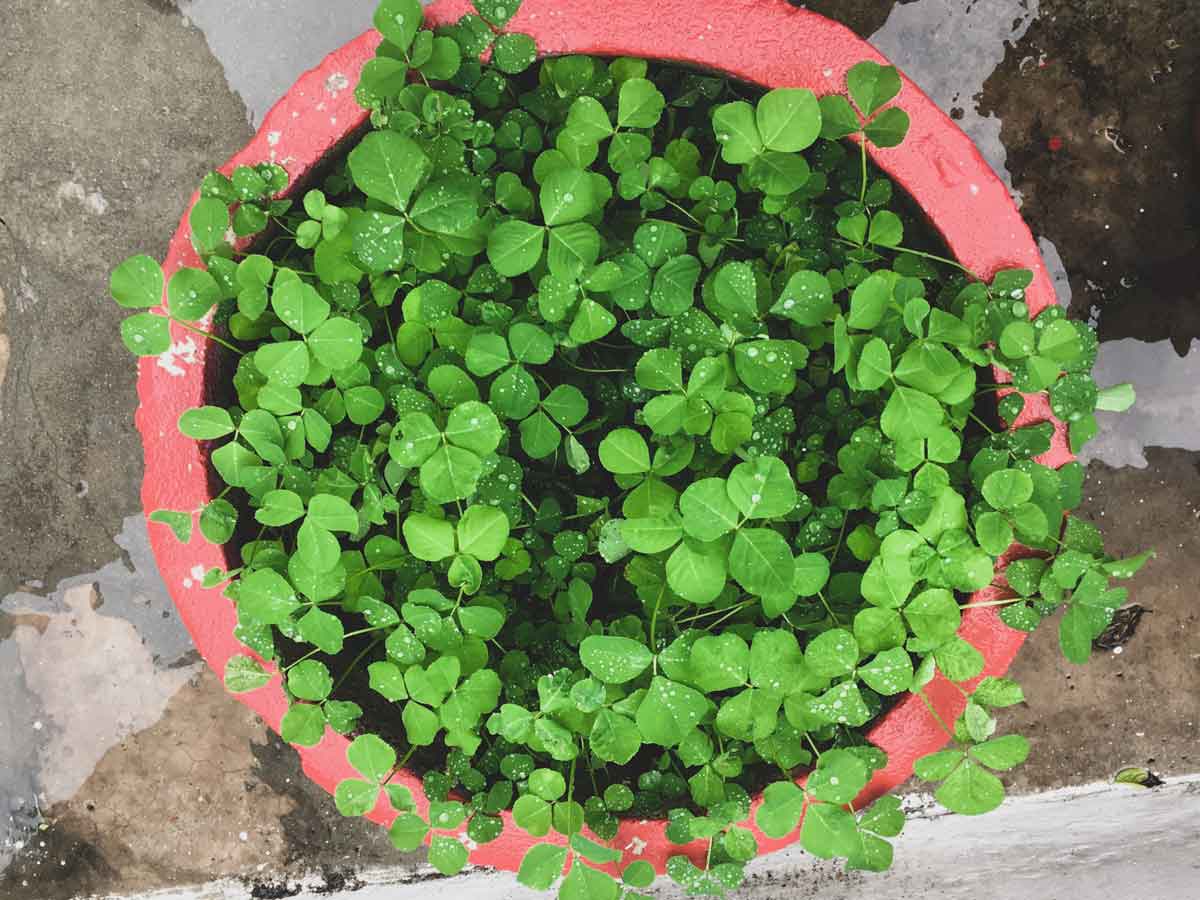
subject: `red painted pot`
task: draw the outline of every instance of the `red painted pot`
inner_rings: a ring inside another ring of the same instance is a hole
[[[839,24],[778,0],[611,0],[598,9],[594,0],[526,0],[510,28],[533,35],[542,54],[626,55],[686,63],[768,87],[805,86],[820,95],[842,90],[849,66],[866,59],[886,62],[877,51]],[[908,138],[898,149],[871,149],[875,162],[915,198],[960,263],[984,279],[1003,268],[1024,267],[1036,273],[1025,299],[1034,314],[1053,302],[1053,288],[1034,241],[1006,190],[969,139],[907,78],[897,101],[913,120]],[[180,413],[209,399],[210,343],[178,329],[171,352],[140,362],[138,423],[145,450],[144,509],[199,509],[211,496],[205,452],[175,428]],[[370,31],[334,53],[302,77],[266,117],[258,135],[224,167],[272,160],[287,168],[294,189],[319,162],[356,134],[367,118],[352,97],[361,66],[372,56],[380,36]],[[205,660],[219,673],[232,655],[248,652],[232,635],[237,616],[230,601],[199,584],[205,569],[227,566],[224,549],[198,540],[180,546],[166,527],[150,527],[157,562],[181,616]],[[888,766],[878,772],[856,802],[858,808],[908,779],[917,758],[942,746],[947,737],[918,697],[908,694],[870,730],[869,739],[888,753]],[[1003,625],[992,607],[966,611],[959,634],[983,652],[988,676],[1005,673],[1026,636]],[[681,848],[666,841],[663,821],[624,821],[614,845],[626,851],[623,863],[644,858],[661,871],[670,856],[683,852],[702,862],[702,844]],[[305,773],[332,794],[337,782],[354,774],[345,760],[347,740],[329,730],[319,746],[299,749]],[[471,850],[474,864],[515,870],[532,839],[514,827],[506,814],[503,836]],[[278,680],[241,699],[278,731],[287,703]],[[941,718],[951,722],[965,705],[961,692],[939,676],[926,690]],[[186,214],[171,242],[165,265],[166,274],[201,263],[191,247]],[[469,10],[467,0],[439,0],[426,11],[431,24],[448,24]],[[1053,420],[1044,396],[1029,396],[1018,426]],[[1055,421],[1054,447],[1040,461],[1059,466],[1071,459],[1062,424]],[[401,771],[394,780],[409,786],[423,811],[427,804],[418,777]],[[755,831],[762,851],[779,849],[797,838],[770,839]],[[387,825],[395,815],[384,798],[369,817]],[[995,598],[1000,592],[993,587],[977,593],[975,600]]]

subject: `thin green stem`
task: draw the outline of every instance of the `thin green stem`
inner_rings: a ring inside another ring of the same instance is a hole
[[[957,269],[970,276],[975,277],[971,271],[955,260],[927,252],[901,246],[884,248],[897,253],[905,253],[915,256],[928,259],[945,264]],[[842,238],[834,238],[835,242],[854,248],[862,248],[862,244]]]
[[[380,637],[373,640],[358,654],[346,669],[339,677],[331,690],[331,694],[336,691],[349,675],[353,672],[364,657],[384,639]]]
[[[832,556],[830,560],[831,567],[835,564],[843,542],[846,527],[848,520],[848,516],[844,516],[842,524],[839,533],[838,539]]]
[[[321,652],[320,648],[314,648],[296,660],[280,669],[281,674],[288,672],[291,668]]]
[[[569,771],[567,794],[566,800],[569,805],[572,801],[574,784],[576,771],[576,767],[578,756],[577,756],[571,760]]]
[[[1019,596],[1013,598],[990,601],[983,601],[974,603],[964,604],[961,608],[965,610],[968,609],[979,608],[996,607],[1010,605],[1020,602],[1027,599]]]
[[[862,133],[860,140],[861,176],[860,197],[859,204],[865,204],[865,196],[867,188],[867,179],[868,175],[867,166],[867,141],[865,133]]]
[[[388,625],[380,625],[361,629],[345,633],[344,638],[348,638],[374,632],[392,626]]]
[[[626,368],[595,369],[579,366],[569,360],[563,359],[567,364],[578,371],[591,374],[621,374],[626,373],[630,370]]]
[[[348,582],[373,572],[381,569],[383,567],[371,566],[352,574],[347,578]]]
[[[654,672],[658,671],[656,666],[657,660],[655,643],[656,637],[656,628],[659,609],[666,589],[664,585],[656,599],[654,607],[651,615],[648,639],[648,648],[652,654],[655,654],[654,663]]]
[[[744,600],[735,605],[734,607],[708,610],[676,621],[677,625],[687,624],[709,616],[721,614],[739,610],[753,604],[758,601],[750,600]]]
[[[973,412],[969,411],[968,416],[979,425],[983,428],[991,435],[995,435],[997,432],[981,419]]]
[[[591,759],[591,755],[590,753],[585,756],[590,780],[593,786],[593,791],[596,796],[601,795],[601,790],[599,789],[594,768]]]
[[[944,257],[938,255],[901,246],[889,248],[898,253],[905,253],[949,265],[973,277],[975,276],[970,270],[955,260]]]
[[[650,218],[645,218],[643,221],[647,223],[669,225],[680,229],[687,232],[700,235],[705,234],[702,230],[694,228],[664,219]]]
[[[187,330],[214,342],[226,348],[240,356],[244,356],[245,352],[232,344],[224,340],[211,332],[207,332],[173,316],[169,316],[170,320]]]
[[[814,760],[819,759],[822,754],[808,732],[804,732],[805,739],[808,743],[812,750],[814,755]]]
[[[823,591],[818,591],[818,596],[822,604],[833,621],[835,626],[840,626],[840,622],[837,616],[832,609],[824,595]]]
[[[921,699],[927,709],[943,730],[948,734],[951,739],[955,739],[954,732],[937,711],[925,693],[922,689],[917,688],[913,690]]]
[[[738,604],[728,610],[724,616],[704,626],[704,630],[710,630],[716,627],[739,612],[744,608],[744,604]]]
[[[569,516],[562,517],[559,521],[564,522],[593,517],[600,514],[598,510],[594,512],[573,514]],[[509,532],[514,532],[532,527],[532,523],[512,527]]]
[[[702,224],[692,213],[682,206],[669,198],[664,196],[664,198],[668,204],[686,216],[698,225]]]

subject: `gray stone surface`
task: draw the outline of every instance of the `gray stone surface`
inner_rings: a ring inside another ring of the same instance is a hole
[[[7,0],[0,18],[0,898],[36,900],[164,891],[163,897],[280,897],[297,885],[331,892],[365,883],[363,896],[405,896],[396,884],[420,873],[402,865],[380,830],[341,817],[299,770],[296,756],[231,698],[197,661],[151,564],[139,510],[140,445],[132,425],[134,366],[116,338],[121,313],[106,297],[109,268],[133,251],[159,256],[201,174],[240,148],[280,90],[370,20],[371,0],[148,0]],[[1078,670],[1062,663],[1049,628],[1034,636],[1014,669],[1031,699],[1003,722],[1033,737],[1033,756],[1011,783],[1019,793],[1102,781],[1123,764],[1148,762],[1170,775],[1200,771],[1200,643],[1194,586],[1200,576],[1200,459],[1194,419],[1200,308],[1196,278],[1197,172],[1190,134],[1200,52],[1200,10],[1191,0],[812,0],[807,5],[870,35],[965,126],[1016,193],[1055,270],[1062,304],[1100,323],[1102,377],[1138,383],[1140,411],[1107,430],[1093,452],[1084,515],[1104,525],[1116,552],[1156,545],[1160,558],[1132,584],[1134,599],[1152,609],[1127,645]],[[759,864],[763,875],[745,896],[876,896],[1010,897],[1009,883],[979,869],[975,879],[926,887],[925,877],[968,855],[1023,876],[1019,893],[1047,897],[1185,897],[1196,789],[1180,783],[1158,793],[1100,795],[1095,805],[1023,798],[996,817],[917,819],[898,851],[899,869],[884,882],[849,879],[788,853]],[[509,880],[479,875],[410,889],[415,895],[517,896]],[[1105,844],[1093,829],[1119,824],[1127,843]],[[999,850],[991,827],[1021,836]],[[1083,880],[1064,888],[1052,872],[1064,870]],[[188,886],[228,878],[198,893]]]
[[[338,0],[334,2],[295,2],[291,0],[255,0],[251,2],[231,3],[226,0],[180,0],[178,7],[184,17],[201,30],[212,53],[223,66],[229,86],[240,96],[255,125],[303,70],[316,66],[328,51],[352,39],[371,26],[376,0]]]
[[[115,262],[138,250],[161,256],[192,188],[206,171],[242,145],[251,133],[244,111],[198,31],[189,27],[169,4],[139,0],[7,0],[0,32],[0,219],[0,288],[6,309],[0,324],[9,345],[0,407],[0,597],[26,584],[40,590],[63,578],[99,568],[117,555],[111,543],[124,518],[139,511],[141,447],[132,426],[134,363],[117,339],[121,312],[107,297],[108,273]]]

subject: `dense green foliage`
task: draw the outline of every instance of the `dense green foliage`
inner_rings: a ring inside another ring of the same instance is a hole
[[[677,855],[668,873],[695,894],[735,888],[758,847],[748,825],[750,792],[766,787],[755,822],[771,838],[800,830],[805,849],[865,869],[885,869],[904,817],[890,796],[863,810],[849,806],[886,758],[863,735],[895,695],[920,691],[938,672],[970,692],[964,715],[946,726],[955,747],[922,759],[916,769],[953,811],[985,813],[1004,798],[996,775],[1026,758],[1024,737],[996,736],[993,710],[1022,701],[1015,683],[981,675],[982,655],[958,635],[965,597],[992,584],[997,560],[1015,541],[1036,552],[1006,568],[1010,599],[989,601],[1011,627],[1030,630],[1062,605],[1062,651],[1081,663],[1125,596],[1108,581],[1130,576],[1145,559],[1109,560],[1094,527],[1063,514],[1080,501],[1081,466],[1043,467],[1053,425],[1003,429],[1022,413],[1023,396],[988,382],[994,364],[1026,395],[1045,391],[1076,446],[1096,431],[1094,411],[1128,406],[1128,386],[1099,391],[1089,375],[1097,339],[1055,306],[1031,320],[1023,297],[1031,273],[1004,270],[987,285],[933,252],[902,198],[868,165],[866,145],[896,146],[908,130],[896,70],[865,62],[849,72],[849,99],[786,88],[763,93],[720,77],[624,59],[556,58],[540,62],[528,36],[500,32],[517,6],[488,0],[451,29],[422,30],[418,0],[384,0],[375,21],[385,40],[357,88],[375,126],[298,206],[278,198],[287,176],[273,164],[208,175],[189,223],[206,268],[177,271],[166,286],[167,308],[127,318],[122,337],[141,356],[169,349],[169,319],[190,329],[214,308],[238,360],[229,403],[187,411],[179,429],[212,445],[211,463],[227,487],[203,509],[153,513],[187,542],[196,513],[205,539],[232,544],[238,567],[205,578],[238,605],[238,639],[282,671],[291,706],[281,726],[287,741],[313,746],[329,728],[354,737],[348,759],[361,776],[338,786],[337,808],[362,816],[385,794],[400,814],[390,834],[402,850],[429,843],[430,862],[450,874],[467,862],[460,826],[475,843],[497,838],[505,808],[529,834],[570,839],[533,846],[518,875],[527,884],[574,898],[613,898],[654,878],[648,863],[633,862],[618,881],[570,859],[612,864],[619,816],[667,815],[671,841],[709,841],[706,870]],[[111,293],[124,307],[157,308],[165,279],[153,259],[135,256],[115,270]],[[248,654],[231,660],[225,681],[232,691],[256,690],[275,676]],[[426,816],[390,777],[411,759],[425,769]],[[230,239],[266,234],[254,254]]]

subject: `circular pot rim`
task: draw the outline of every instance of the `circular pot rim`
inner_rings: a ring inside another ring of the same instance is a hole
[[[849,66],[866,59],[887,62],[881,54],[842,25],[779,0],[660,0],[655,4],[613,0],[599,17],[589,0],[526,0],[509,27],[534,36],[542,56],[570,53],[636,56],[695,65],[767,87],[807,87],[819,94],[840,92]],[[1002,268],[1029,268],[1035,275],[1025,297],[1032,315],[1054,303],[1054,289],[1035,242],[1006,189],[966,135],[905,76],[897,102],[911,117],[910,135],[897,149],[869,148],[875,162],[913,197],[959,261],[985,280]],[[183,410],[205,403],[210,343],[174,326],[171,351],[139,362],[137,424],[142,436],[146,466],[141,499],[146,513],[159,508],[197,509],[211,498],[205,447],[179,434],[175,423]],[[358,74],[379,43],[379,34],[370,30],[329,55],[321,64],[304,74],[267,115],[255,137],[221,169],[272,160],[288,169],[292,192],[320,162],[358,134],[368,119],[353,97]],[[205,570],[227,566],[223,548],[199,540],[180,545],[167,528],[150,528],[150,539],[159,568],[181,617],[205,660],[219,674],[229,657],[250,652],[233,637],[236,613],[218,590],[200,586]],[[876,772],[854,805],[859,808],[907,780],[918,757],[941,748],[947,737],[936,717],[953,722],[966,703],[959,689],[939,675],[926,688],[932,710],[917,695],[907,694],[869,730],[868,738],[888,754],[888,765]],[[1006,672],[1027,635],[1003,625],[994,607],[965,610],[959,634],[983,653],[986,676]],[[670,856],[684,854],[700,864],[705,858],[705,842],[677,845],[666,841],[664,821],[626,819],[612,845],[624,851],[621,866],[642,858],[661,872]],[[297,747],[305,774],[331,794],[340,780],[356,776],[346,760],[347,739],[329,729],[316,747]],[[474,864],[516,870],[526,849],[538,841],[516,828],[506,811],[504,832],[497,840],[476,846],[457,828]],[[1030,395],[1015,428],[1047,421],[1054,423],[1053,445],[1038,461],[1057,467],[1072,460],[1063,423],[1055,420],[1044,395]],[[288,705],[278,678],[265,687],[237,697],[277,731]],[[186,211],[163,263],[166,274],[201,262],[191,246]],[[468,0],[438,0],[426,9],[427,23],[448,24],[469,10]],[[402,769],[392,780],[410,787],[422,813],[428,804],[417,775]],[[762,854],[795,842],[799,829],[783,839],[768,839],[755,827],[750,821]],[[385,825],[396,816],[383,793],[368,818]],[[973,601],[1001,597],[1003,588],[992,586],[974,594]],[[996,568],[1024,551],[1014,546]]]

